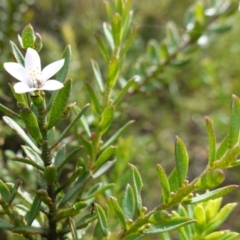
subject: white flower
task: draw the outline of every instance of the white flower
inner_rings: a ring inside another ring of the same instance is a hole
[[[25,67],[18,63],[12,62],[4,63],[5,70],[15,78],[20,81],[14,85],[15,92],[20,94],[23,93],[30,92],[38,90],[44,90],[53,91],[62,88],[63,84],[60,81],[49,79],[54,75],[61,69],[63,65],[65,60],[63,59],[52,63],[47,66],[41,71],[41,63],[39,55],[37,51],[31,48],[28,48],[25,57]]]

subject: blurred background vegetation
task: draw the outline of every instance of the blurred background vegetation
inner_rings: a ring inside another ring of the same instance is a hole
[[[229,26],[229,31],[211,36],[207,44],[200,46],[198,50],[191,53],[191,62],[181,67],[167,67],[161,77],[154,79],[138,90],[127,96],[119,108],[118,114],[109,133],[113,133],[129,120],[133,119],[137,121],[119,142],[117,167],[108,173],[108,181],[118,182],[117,187],[113,191],[115,196],[121,196],[122,190],[128,180],[128,171],[123,179],[122,173],[128,168],[126,163],[130,162],[136,165],[142,174],[145,185],[143,191],[146,206],[150,208],[158,203],[160,195],[155,166],[158,162],[163,165],[169,174],[174,165],[174,147],[175,135],[180,136],[186,143],[191,161],[189,180],[197,176],[206,165],[207,157],[207,138],[205,127],[204,116],[206,115],[213,119],[218,141],[227,133],[229,118],[231,93],[240,96],[240,40],[240,29],[238,25],[240,15],[237,11],[223,23]],[[20,34],[26,24],[31,23],[36,31],[42,35],[44,47],[41,52],[43,66],[60,58],[64,48],[67,44],[71,45],[73,56],[70,72],[70,76],[74,81],[72,101],[76,101],[80,108],[90,101],[85,88],[85,82],[94,83],[94,77],[91,66],[90,59],[96,60],[104,71],[105,66],[97,46],[93,33],[102,34],[102,22],[107,20],[102,0],[74,0],[70,1],[62,0],[44,0],[40,1],[32,0],[0,0],[0,102],[11,108],[16,108],[7,83],[14,81],[3,69],[3,63],[12,60],[9,39],[17,43],[17,34]],[[174,0],[139,0],[134,2],[134,8],[133,25],[140,26],[140,30],[128,54],[122,73],[123,79],[128,79],[139,73],[137,69],[140,61],[144,57],[149,41],[155,39],[158,43],[166,37],[166,24],[170,21],[175,22],[182,36],[185,31],[184,19],[186,10],[197,1],[187,0],[178,1]],[[20,146],[21,142],[0,120],[0,148],[1,164],[15,173],[17,178],[20,168],[5,161],[14,153],[8,150],[18,151]],[[240,183],[239,168],[227,171],[225,183]],[[232,214],[226,226],[236,231],[240,231],[239,225]],[[239,202],[240,197],[236,190],[235,196],[231,195],[226,201]],[[1,174],[8,180],[7,174],[1,167]],[[27,174],[25,178],[31,178],[31,174]],[[60,129],[65,127],[61,124]],[[206,0],[201,2],[211,2]]]

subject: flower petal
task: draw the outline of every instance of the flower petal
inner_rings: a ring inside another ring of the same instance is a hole
[[[46,66],[42,71],[42,77],[43,81],[47,81],[48,79],[54,75],[61,69],[64,64],[65,59],[61,59],[61,60],[54,62]]]
[[[64,86],[62,83],[56,80],[49,80],[47,81],[46,81],[44,85],[40,88],[38,89],[43,90],[52,91],[60,89]]]
[[[15,92],[19,94],[23,93],[30,92],[37,90],[36,88],[31,88],[24,82],[19,82],[15,84],[14,87]]]
[[[5,70],[15,78],[20,81],[25,82],[29,81],[28,80],[27,74],[25,69],[21,64],[12,62],[8,62],[10,63],[4,63],[4,66]]]
[[[27,69],[31,68],[32,69],[39,70],[37,71],[41,72],[41,63],[39,55],[37,51],[31,48],[27,48],[27,51],[25,57],[25,68]]]

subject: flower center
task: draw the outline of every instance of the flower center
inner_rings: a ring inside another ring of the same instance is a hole
[[[29,86],[32,88],[38,88],[42,87],[43,83],[42,76],[41,72],[39,68],[30,68],[28,69],[29,79]]]

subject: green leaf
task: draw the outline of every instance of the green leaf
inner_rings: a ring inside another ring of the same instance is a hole
[[[117,46],[118,47],[121,41],[122,37],[122,22],[121,17],[119,13],[115,13],[113,17],[112,24],[112,35],[114,40],[115,46]]]
[[[12,230],[12,228],[15,227],[11,224],[7,222],[2,219],[0,219],[0,229],[5,230]]]
[[[54,99],[50,110],[49,115],[48,129],[50,129],[55,126],[56,123],[58,122],[62,115],[67,105],[71,90],[72,82],[71,78],[70,80],[69,78],[65,83],[63,88],[59,90]]]
[[[128,235],[126,238],[126,240],[137,240],[141,238],[144,234],[140,233],[135,233]]]
[[[89,178],[90,177],[90,173],[87,171],[83,173],[82,174],[75,183],[69,190],[65,195],[63,199],[60,201],[59,206],[61,207],[71,199],[75,194],[79,192],[79,191]]]
[[[95,33],[94,34],[94,35],[98,44],[98,46],[103,57],[106,63],[110,62],[109,61],[109,54],[106,47],[104,42],[103,42],[102,38]]]
[[[204,194],[194,197],[191,199],[184,201],[184,203],[191,204],[199,203],[200,202],[207,201],[211,199],[211,200],[224,196],[229,193],[238,188],[238,185],[230,185],[228,186],[211,191],[207,192]]]
[[[97,83],[100,91],[102,94],[104,91],[103,82],[101,72],[97,62],[93,60],[91,60],[92,67],[95,77]]]
[[[25,93],[23,94],[17,94],[14,89],[13,84],[9,83],[8,84],[14,97],[17,101],[17,105],[19,103],[25,106],[28,106],[28,101],[27,97]]]
[[[96,169],[100,169],[98,168],[100,167],[107,161],[108,161],[111,156],[114,155],[116,148],[115,146],[110,146],[104,150],[97,159],[96,162],[95,167],[96,165]]]
[[[177,191],[179,187],[178,174],[178,173],[176,168],[174,168],[169,177],[168,180],[171,192],[173,192]]]
[[[208,223],[205,229],[205,232],[210,233],[212,232],[222,225],[228,217],[233,210],[237,205],[237,203],[231,203],[227,204],[222,208],[220,210]]]
[[[0,111],[1,111],[10,116],[11,117],[20,118],[22,117],[10,109],[0,103]]]
[[[161,165],[157,164],[157,169],[158,175],[160,182],[163,202],[166,203],[169,201],[170,193],[170,188],[167,176],[164,170]]]
[[[96,95],[92,87],[87,83],[86,82],[86,87],[92,103],[94,107],[94,110],[99,114],[101,114],[102,110],[101,112],[101,109],[98,97]]]
[[[63,53],[63,56],[62,56],[65,61],[64,60],[64,64],[63,66],[58,73],[56,79],[61,82],[64,82],[67,77],[68,72],[71,59],[71,55],[72,55],[71,51],[71,47],[69,44],[65,49]]]
[[[14,56],[14,57],[18,63],[22,65],[23,66],[25,65],[25,61],[23,56],[21,52],[15,44],[14,42],[10,41],[12,52]]]
[[[44,169],[44,168],[40,166],[35,162],[30,159],[18,157],[15,157],[11,159],[14,161],[24,163],[30,165],[39,170],[43,171]]]
[[[7,204],[10,199],[10,193],[9,189],[5,183],[0,179],[0,194],[3,199]]]
[[[175,23],[171,21],[172,22],[168,22],[166,27],[167,33],[166,31],[167,39],[166,41],[171,50],[172,51],[173,51],[179,47],[182,41],[179,34],[178,29],[175,24]]]
[[[200,234],[205,230],[206,224],[205,226],[206,222],[206,218],[204,208],[202,205],[198,204],[197,204],[194,209],[194,217],[196,220],[195,227],[196,231]]]
[[[125,55],[129,49],[133,42],[140,28],[141,27],[135,27],[130,34],[127,39],[120,53],[120,60],[122,60],[122,59]]]
[[[119,13],[119,14],[123,14],[122,13],[125,3],[123,0],[115,0],[115,11]]]
[[[238,141],[239,139],[240,121],[240,99],[233,95],[232,98],[231,114],[230,123],[230,128],[228,141],[228,147],[229,149],[233,147]]]
[[[213,127],[213,123],[210,118],[206,117],[205,118],[206,125],[208,136],[208,143],[209,149],[208,160],[208,164],[211,168],[213,165],[214,160],[215,162],[216,148],[216,139]]]
[[[37,118],[34,113],[30,109],[26,107],[22,107],[20,110],[20,113],[21,117],[25,124],[26,128],[29,133],[37,142],[37,143],[41,144],[43,140],[42,137],[42,135],[40,131]]]
[[[108,236],[109,233],[108,229],[107,218],[105,212],[101,206],[95,203],[96,211],[98,218],[101,229],[104,236]]]
[[[127,230],[127,227],[123,211],[120,206],[116,198],[112,197],[110,197],[110,201],[115,212],[117,216],[123,231]]]
[[[150,60],[152,60],[156,62],[157,63],[159,59],[159,46],[157,41],[155,40],[151,40],[148,42],[147,49],[147,53],[150,58]]]
[[[65,129],[61,134],[54,144],[51,148],[55,147],[65,136],[69,131],[78,121],[80,119],[84,116],[84,114],[88,108],[89,108],[90,104],[86,104],[83,108],[71,122]]]
[[[22,33],[22,44],[24,49],[30,48],[34,48],[35,36],[34,30],[30,24],[28,24],[24,29]]]
[[[98,169],[97,170],[92,176],[93,180],[94,179],[101,176],[102,175],[107,171],[115,164],[116,160],[112,160],[114,161],[108,161],[104,164]]]
[[[186,178],[187,177],[188,167],[189,161],[187,151],[183,141],[178,137],[176,137],[175,148],[175,153],[176,165],[178,177],[178,179],[179,186],[180,188],[183,182]]]
[[[134,193],[132,188],[131,185],[127,184],[124,194],[122,202],[122,207],[125,218],[126,219],[131,219],[133,216],[135,209],[135,202]]]
[[[115,85],[119,75],[119,62],[118,57],[117,59],[114,55],[114,58],[113,56],[109,63],[108,68],[106,79],[107,84],[108,88],[112,89]]]
[[[60,166],[62,165],[65,158],[66,152],[66,146],[65,144],[59,149],[58,150],[54,159],[54,163],[55,167],[59,170],[58,171],[60,170]]]
[[[22,225],[24,226],[15,226],[11,231],[15,233],[24,234],[39,234],[46,235],[47,233],[47,229],[30,226],[28,226]]]
[[[216,159],[220,159],[227,151],[228,149],[228,145],[229,139],[228,141],[229,136],[227,135],[220,144],[217,150],[216,155]]]
[[[71,217],[75,214],[76,210],[74,206],[67,208],[59,210],[59,211],[55,217],[54,221],[55,220],[57,222],[65,218],[70,217]]]
[[[131,167],[132,175],[133,185],[133,189],[136,205],[136,211],[138,216],[142,215],[141,214],[142,205],[141,190],[143,186],[142,179],[140,174],[136,167],[131,164],[128,165]]]
[[[195,222],[195,220],[190,218],[184,217],[172,217],[172,218],[160,224],[152,224],[149,229],[144,230],[143,232],[146,234],[154,234],[158,233],[167,232],[176,229],[185,225],[188,224]]]
[[[133,84],[134,82],[135,84],[135,77],[134,77],[128,81],[127,82],[125,86],[123,88],[119,94],[115,99],[113,103],[114,106],[118,105],[124,96],[128,91],[129,89]]]
[[[42,153],[40,151],[32,141],[26,134],[20,126],[12,119],[10,117],[4,116],[3,118],[4,122],[10,126],[26,143],[37,153],[40,154]]]
[[[33,203],[32,204],[29,212],[27,212],[26,217],[27,225],[29,225],[30,226],[36,217],[39,211],[41,204],[41,200],[36,196],[34,199]]]
[[[80,147],[76,147],[71,153],[68,154],[66,158],[61,159],[61,162],[59,158],[58,163],[56,163],[56,166],[59,172],[64,166],[65,166],[68,161],[72,160],[72,159],[80,150],[81,149],[82,149],[81,145]],[[54,163],[55,165],[55,162]]]
[[[40,156],[34,151],[33,150],[33,149],[27,146],[21,146],[23,150],[27,157],[37,164],[38,166],[43,167],[44,167],[44,163]]]
[[[36,33],[34,45],[34,47],[36,51],[40,52],[40,50],[41,50],[43,45],[42,42],[42,38],[40,34],[38,33]]]
[[[68,223],[69,227],[72,237],[73,240],[78,240],[79,239],[78,236],[75,222],[73,218],[69,217],[68,219]]]
[[[101,146],[100,150],[103,150],[109,146],[116,141],[129,126],[135,122],[136,121],[132,120],[128,122],[114,134],[113,134],[111,138],[110,138]]]
[[[84,115],[82,115],[81,119],[80,117],[80,122],[88,137],[91,137],[91,132],[88,125],[88,122]],[[83,111],[83,109],[81,110],[78,106],[74,105],[72,109],[73,109],[74,114],[78,116],[78,114],[82,114],[79,112]],[[84,108],[88,106],[88,104],[86,104]]]
[[[114,116],[114,108],[111,104],[111,106],[106,107],[102,113],[101,118],[99,124],[99,130],[101,133],[102,134],[106,132],[110,126]]]
[[[219,160],[220,161],[215,161],[214,163],[214,167],[217,168],[226,168],[230,165],[235,162],[237,157],[240,153],[240,145],[238,144],[236,144],[233,148],[229,149]]]
[[[162,63],[166,62],[169,58],[170,56],[168,48],[166,44],[167,43],[161,43],[160,48],[160,58],[162,59]]]
[[[112,35],[109,24],[105,23],[103,23],[103,28],[104,34],[111,49],[112,50],[114,50],[114,46],[115,48],[114,43],[113,37]]]
[[[198,190],[201,189],[208,190],[206,189],[211,189],[218,186],[219,185],[224,181],[225,177],[224,172],[220,169],[208,169],[201,177],[195,185],[195,186]]]
[[[56,79],[61,82],[63,83],[66,80],[68,72],[71,59],[71,48],[69,44],[65,49],[63,53],[64,64],[63,66],[57,74]],[[48,103],[47,109],[49,109],[51,106],[56,94],[58,93],[54,92],[53,92],[51,97]]]

